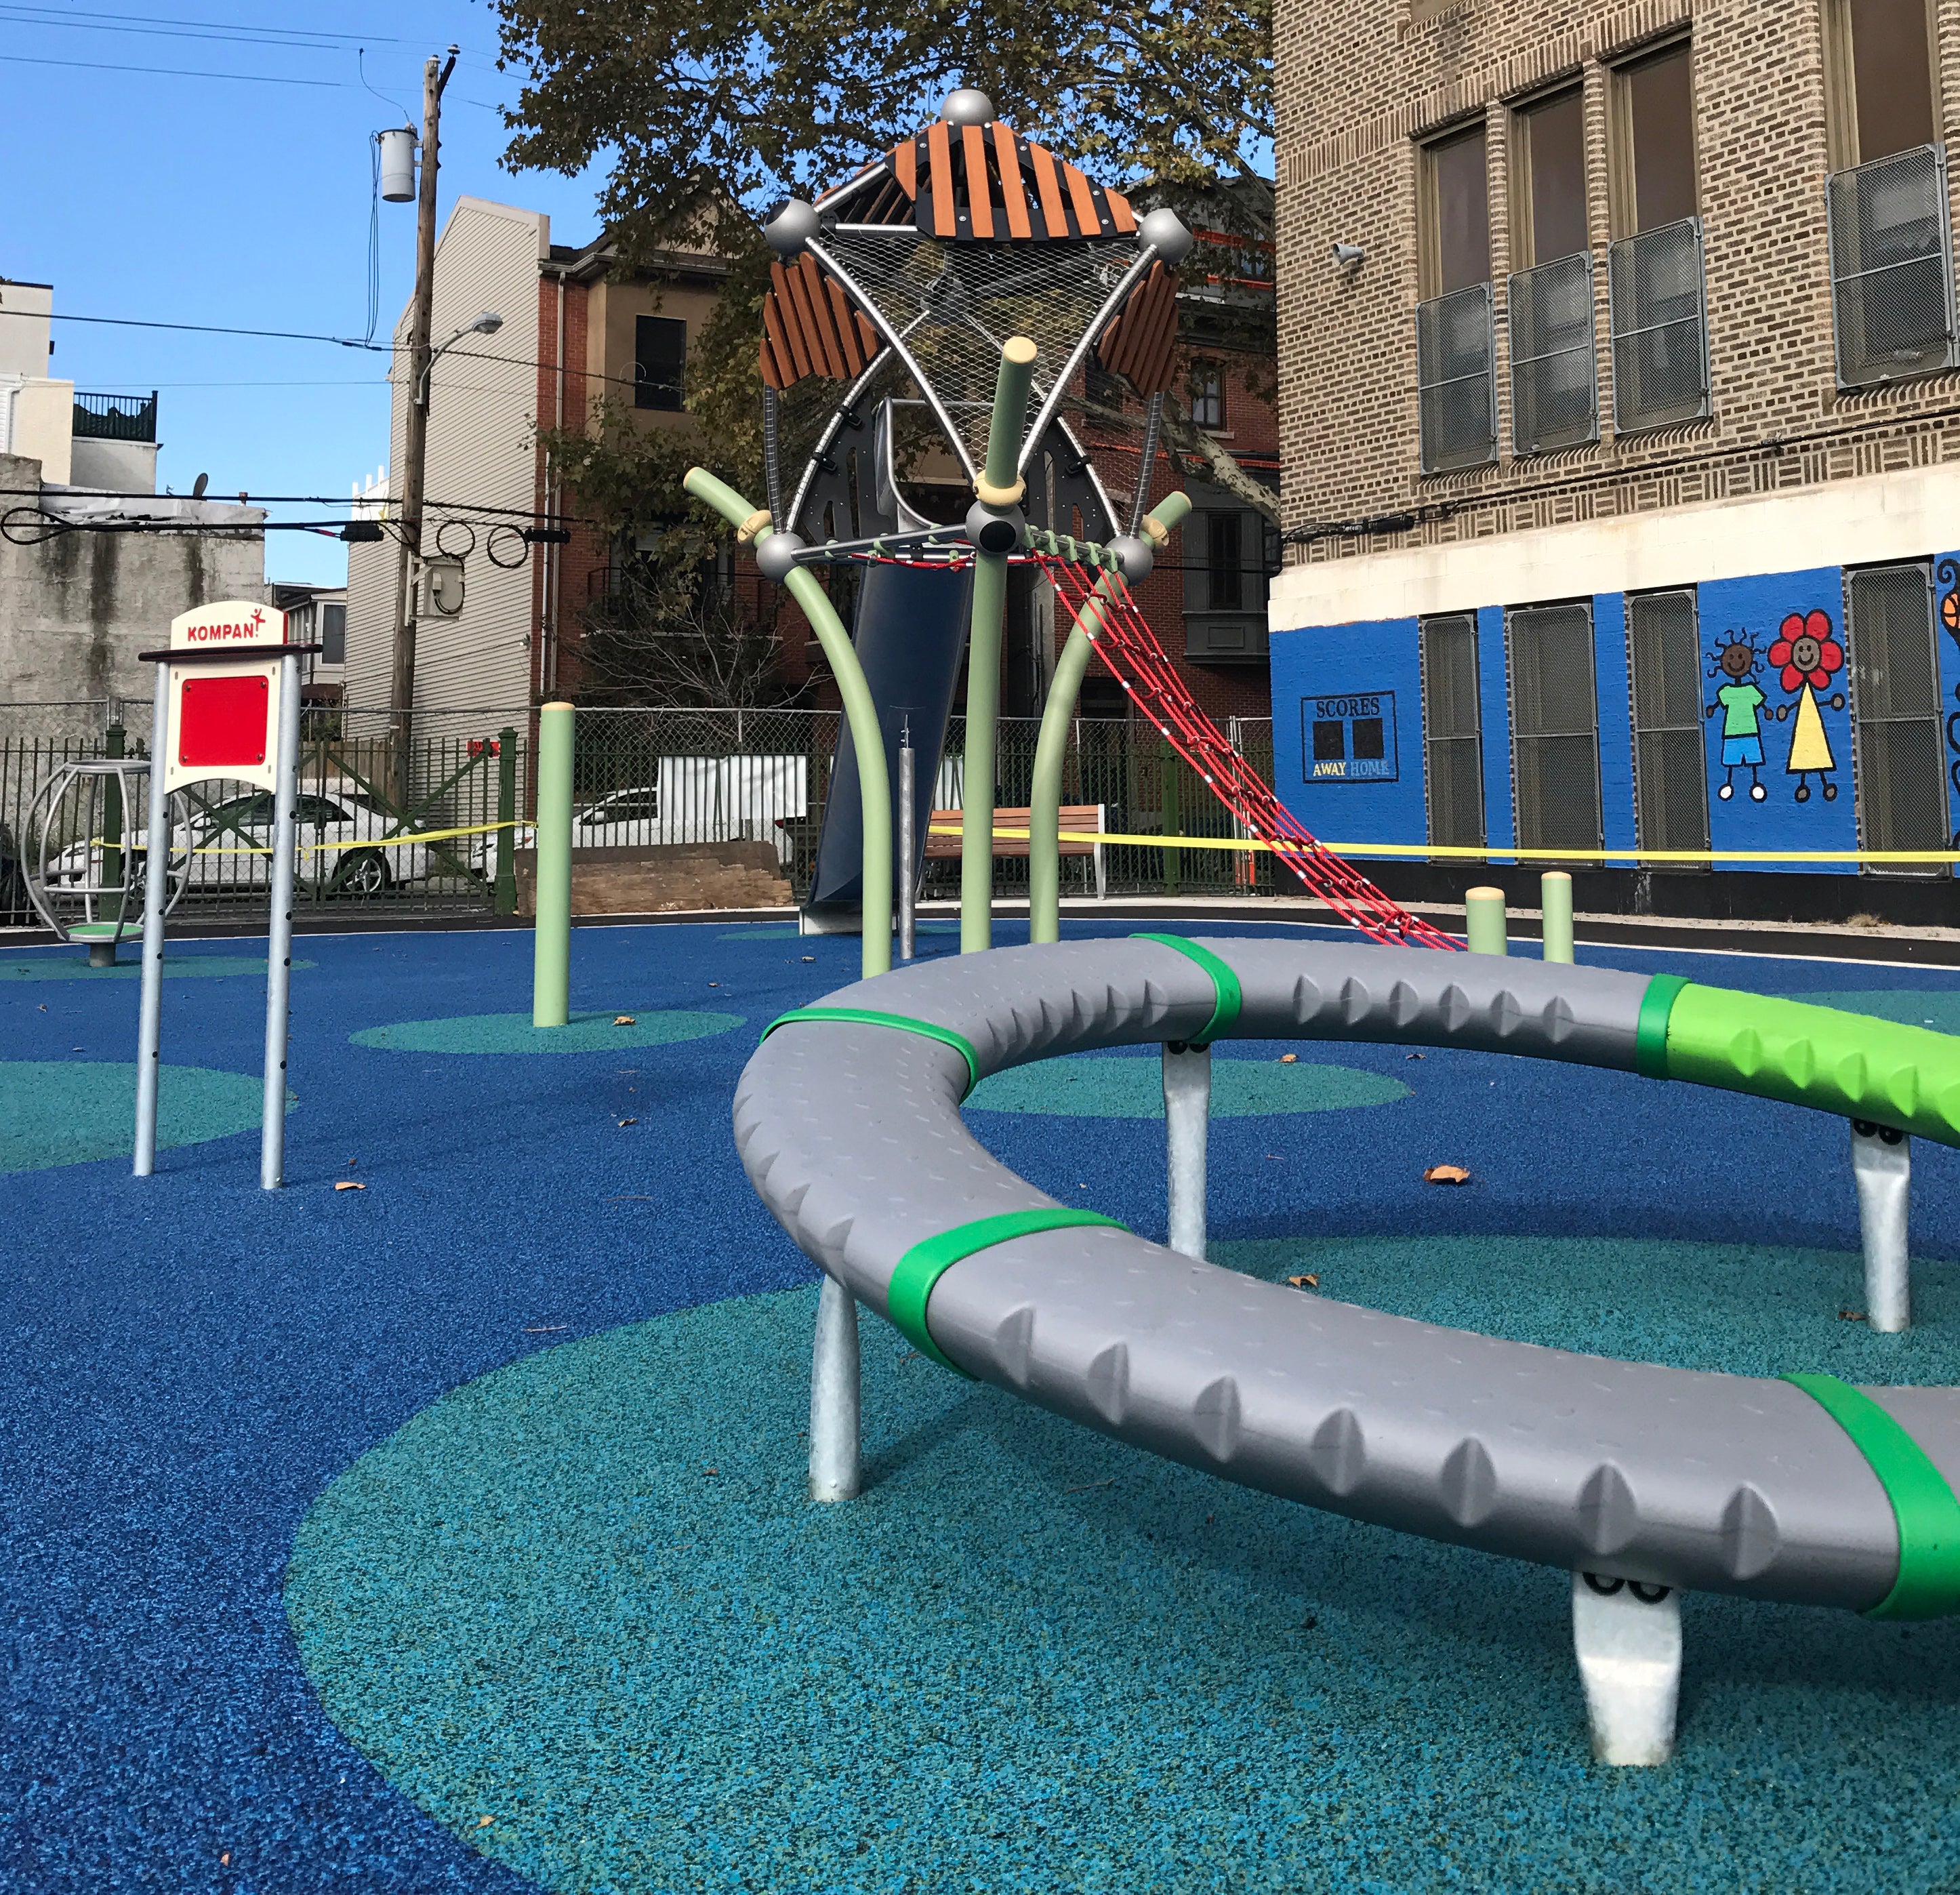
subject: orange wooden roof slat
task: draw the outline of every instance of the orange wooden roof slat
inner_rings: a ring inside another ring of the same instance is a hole
[[[806,253],[800,260],[800,286],[817,350],[820,351],[832,375],[843,379],[849,372],[842,347],[832,328],[825,279],[815,260]]]
[[[993,125],[993,142],[1002,186],[1003,199],[1010,237],[1021,239],[1031,238],[1032,231],[1013,134],[1004,124],[997,119]]]
[[[1081,236],[1093,237],[1099,234],[1102,226],[1089,179],[1072,165],[1064,165],[1063,169]]]
[[[908,139],[900,142],[891,152],[889,160],[892,176],[908,198],[915,199],[917,194],[916,175],[916,145],[915,139]]]
[[[962,127],[964,167],[971,234],[975,238],[991,239],[994,233],[986,161],[986,142],[981,126],[969,123]]]
[[[861,311],[853,311],[863,358],[867,366],[883,346],[882,341],[874,328]]]
[[[800,380],[813,372],[813,366],[803,343],[800,322],[790,287],[789,273],[784,264],[778,261],[772,264],[772,289],[765,301],[765,323],[772,314],[777,323],[776,344],[788,366],[794,371],[793,380]]]
[[[777,293],[772,289],[764,300],[763,314],[765,344],[774,357],[780,378],[777,386],[787,387],[800,380],[805,371],[799,367],[794,352],[786,339],[783,318]]]
[[[1132,209],[1126,196],[1105,187],[1105,196],[1115,230],[1118,234],[1131,234],[1136,228],[1136,221]]]
[[[1141,355],[1139,366],[1144,378],[1135,384],[1145,394],[1168,390],[1173,367],[1176,336],[1176,279],[1175,274],[1160,264],[1157,267],[1161,273],[1157,285],[1149,332],[1155,344],[1154,350]]]
[[[784,306],[792,340],[808,363],[810,373],[819,375],[835,373],[815,313],[810,307],[808,285],[801,266],[807,259],[800,259],[785,272],[788,291]]]
[[[1046,225],[1046,235],[1051,238],[1061,238],[1070,234],[1061,184],[1057,174],[1057,164],[1052,153],[1039,145],[1030,142],[1029,148]]]
[[[860,350],[858,334],[853,317],[856,313],[841,286],[827,275],[822,279],[829,293],[837,339],[845,361],[846,376],[853,379],[863,371],[866,359]]]
[[[950,237],[957,235],[955,193],[947,126],[943,119],[934,122],[928,133],[929,166],[932,193],[933,228],[931,235]]]

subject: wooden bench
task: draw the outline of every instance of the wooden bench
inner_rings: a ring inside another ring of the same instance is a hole
[[[1106,830],[1106,805],[1063,805],[1059,812],[1059,855],[1092,858],[1097,899],[1106,897],[1106,879],[1103,846],[1096,839]],[[959,858],[962,852],[962,810],[934,810],[924,854],[928,861]],[[1028,830],[1032,811],[1029,808],[998,807],[993,815],[995,830]],[[1029,854],[1029,842],[1025,839],[994,836],[992,852],[994,857],[1023,858]]]

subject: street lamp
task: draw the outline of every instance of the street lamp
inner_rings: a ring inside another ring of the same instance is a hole
[[[416,393],[416,405],[426,412],[428,406],[430,377],[435,362],[453,345],[469,335],[492,336],[502,328],[504,319],[498,314],[486,311],[479,314],[471,323],[460,328],[432,352],[421,377]]]

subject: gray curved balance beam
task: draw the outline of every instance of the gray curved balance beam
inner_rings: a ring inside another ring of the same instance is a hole
[[[1047,1230],[992,1244],[944,1270],[929,1291],[930,1342],[955,1368],[1101,1432],[1249,1487],[1398,1530],[1636,1585],[1646,1600],[1683,1588],[1873,1611],[1902,1581],[1901,1533],[1892,1492],[1821,1398],[1791,1383],[1628,1363],[1497,1339],[1312,1296],[1210,1266],[1114,1227]],[[1201,1040],[1214,1019],[1220,987],[1203,965],[1156,940],[1134,938],[1007,950],[904,970],[827,995],[825,1008],[880,1011],[949,1030],[973,1051],[913,1031],[850,1021],[794,1021],[770,1033],[742,1075],[733,1116],[742,1162],[764,1202],[802,1250],[853,1298],[889,1318],[893,1274],[914,1247],[978,1218],[1058,1206],[986,1152],[966,1129],[959,1105],[979,1077],[1075,1050]],[[1205,939],[1193,944],[1228,965],[1243,995],[1233,1036],[1456,1046],[1638,1071],[1650,977],[1608,970],[1356,944]],[[1960,1479],[1960,1390],[1885,1387],[1863,1392],[1908,1433],[1949,1487]],[[1592,1608],[1574,1599],[1583,1667]]]

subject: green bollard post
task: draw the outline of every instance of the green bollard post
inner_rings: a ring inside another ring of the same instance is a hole
[[[508,727],[498,733],[498,772],[494,909],[499,916],[514,916],[517,911],[515,864],[517,801],[517,731]]]
[[[1573,911],[1573,887],[1570,874],[1563,871],[1548,871],[1542,876],[1542,957],[1547,963],[1573,963],[1575,960]]]
[[[861,973],[866,978],[891,970],[893,836],[890,778],[877,711],[850,638],[815,575],[799,565],[791,571],[783,584],[815,632],[838,685],[858,770],[862,837],[862,916]],[[774,533],[765,511],[760,514],[733,489],[702,467],[695,467],[684,476],[684,489],[740,529],[754,521],[756,546],[765,544]]]
[[[574,711],[568,702],[544,705],[539,715],[536,785],[533,1027],[542,1029],[565,1026],[569,1021],[569,950]]]
[[[1471,952],[1504,956],[1508,951],[1504,891],[1500,887],[1481,887],[1470,889],[1466,893],[1466,935],[1468,948]]]
[[[1030,941],[1053,944],[1059,940],[1059,825],[1062,787],[1071,725],[1095,639],[1102,628],[1103,603],[1113,591],[1116,579],[1106,572],[1074,623],[1058,662],[1044,706],[1032,772],[1029,849]],[[1146,534],[1160,547],[1192,511],[1189,498],[1176,491],[1160,501],[1144,522]]]
[[[991,910],[1001,655],[1010,551],[1020,549],[1018,541],[1007,551],[975,548],[969,635],[962,825],[961,952],[984,951],[991,946]],[[1003,344],[984,470],[975,488],[980,507],[1020,528],[1018,507],[1026,487],[1017,470],[1037,346],[1026,336],[1014,336]]]

